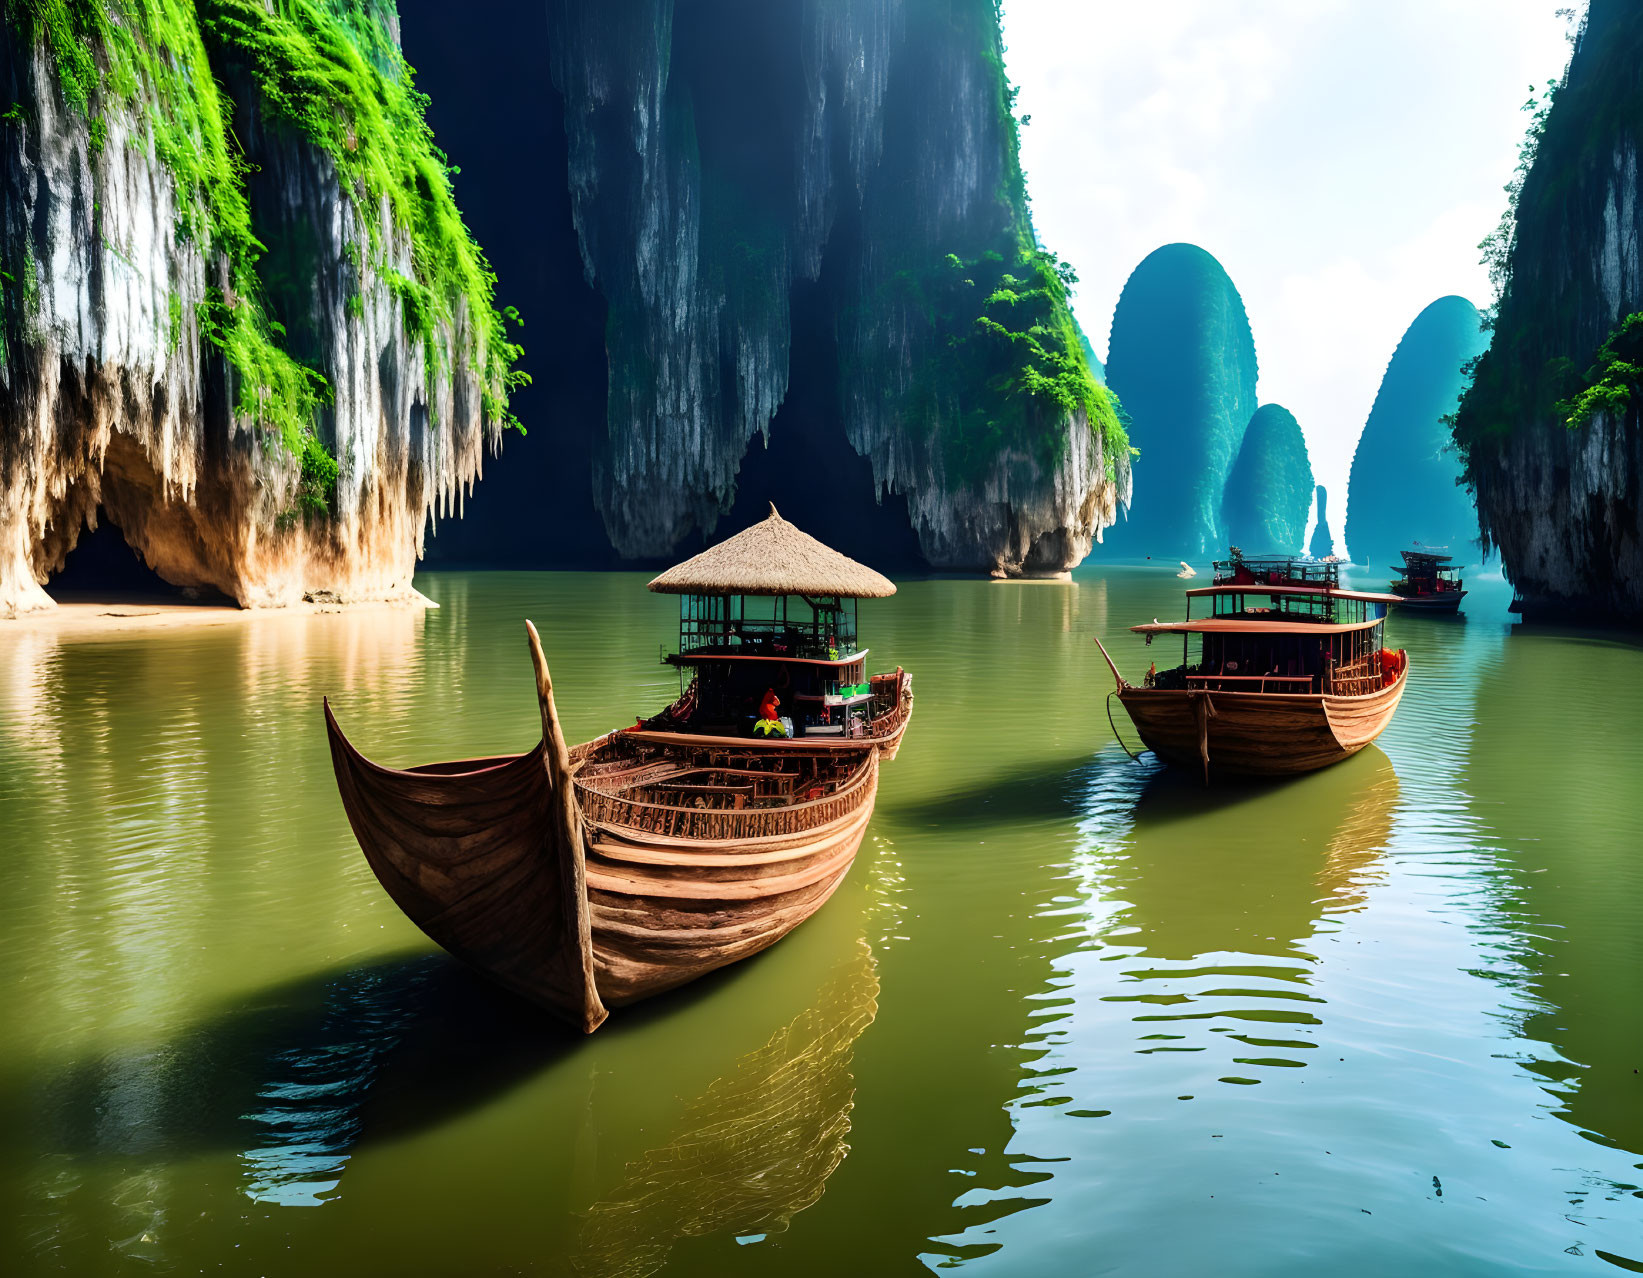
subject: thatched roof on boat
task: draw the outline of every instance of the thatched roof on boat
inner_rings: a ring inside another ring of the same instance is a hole
[[[836,551],[783,520],[772,503],[769,517],[661,574],[649,583],[649,589],[659,593],[834,596],[868,598],[894,595],[896,585],[881,574]]]

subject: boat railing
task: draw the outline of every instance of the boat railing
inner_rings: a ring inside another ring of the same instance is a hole
[[[1218,585],[1316,585],[1334,588],[1339,587],[1339,564],[1319,561],[1306,561],[1283,557],[1250,558],[1239,556],[1230,560],[1213,562],[1212,583]]]
[[[605,791],[578,778],[578,790],[585,821],[591,826],[633,830],[675,839],[725,841],[777,837],[813,829],[847,816],[871,796],[871,781],[876,777],[877,755],[870,751],[846,784],[830,794],[777,807],[730,810],[655,803]]]
[[[910,678],[899,668],[894,673],[874,674],[869,681],[872,697],[869,706],[868,739],[894,735],[904,724],[911,710],[911,696],[903,694]]]
[[[1311,676],[1247,675],[1199,674],[1185,676],[1188,690],[1220,691],[1246,691],[1263,692],[1272,691],[1311,692],[1314,681]]]
[[[1356,661],[1338,665],[1324,677],[1324,690],[1327,695],[1338,696],[1360,696],[1379,691],[1386,686],[1386,675],[1382,668],[1378,655]]]
[[[836,660],[857,652],[857,637],[848,624],[760,618],[712,619],[691,618],[680,622],[679,655],[713,654],[779,656]]]

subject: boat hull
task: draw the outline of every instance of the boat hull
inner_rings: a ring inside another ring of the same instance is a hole
[[[1466,591],[1458,591],[1416,596],[1401,596],[1397,608],[1414,612],[1428,613],[1451,614],[1458,611]]]
[[[1168,763],[1203,769],[1206,776],[1287,776],[1314,771],[1349,757],[1375,740],[1386,728],[1401,698],[1408,676],[1407,664],[1393,684],[1363,696],[1297,695],[1250,692],[1209,692],[1123,687],[1117,693],[1147,748]]]
[[[775,944],[824,905],[849,872],[872,814],[877,785],[878,755],[871,750],[862,758],[862,777],[837,816],[792,834],[719,839],[677,838],[603,820],[593,795],[582,796],[588,813],[587,876],[596,982],[605,1005],[620,1006],[670,990],[726,965],[745,959]]]
[[[349,742],[326,704],[326,722],[339,791],[356,838],[384,889],[429,938],[474,968],[590,1033],[605,1019],[608,1010],[669,990],[770,947],[821,908],[848,874],[873,812],[880,761],[898,749],[912,709],[911,680],[903,672],[881,677],[888,696],[877,736],[803,749],[803,743],[622,730],[568,750],[562,741],[544,660],[531,629],[544,727],[543,741],[524,754],[391,769],[370,762]],[[807,795],[776,806],[690,807],[614,779],[634,769],[673,775],[740,768],[742,777],[804,776]]]

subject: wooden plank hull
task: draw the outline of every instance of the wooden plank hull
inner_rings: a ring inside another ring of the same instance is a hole
[[[671,989],[770,947],[826,903],[849,871],[871,816],[877,784],[877,753],[865,756],[863,787],[848,811],[820,826],[793,834],[709,842],[672,839],[623,825],[593,825],[588,846],[588,882],[596,975],[601,997],[609,1006],[619,1006]]]
[[[336,780],[351,826],[371,868],[390,897],[421,930],[444,949],[501,984],[591,1032],[606,1016],[596,988],[580,847],[566,847],[556,836],[544,744],[523,755],[457,762],[403,771],[383,768],[367,760],[346,740],[327,703],[325,714]]]
[[[1400,596],[1396,608],[1414,612],[1448,614],[1457,612],[1464,595],[1468,592],[1462,591],[1410,596]]]
[[[1117,692],[1146,746],[1168,763],[1204,769],[1208,776],[1282,776],[1312,771],[1346,759],[1377,738],[1389,722],[1407,684],[1407,664],[1392,685],[1363,696],[1295,695],[1264,693],[1233,693],[1151,689],[1125,685]]]
[[[338,787],[357,839],[385,891],[432,940],[487,975],[590,1033],[614,1007],[663,992],[773,945],[826,903],[850,869],[873,811],[880,760],[899,748],[912,705],[910,680],[901,672],[883,678],[892,695],[877,736],[802,752],[802,743],[626,731],[567,749],[560,734],[546,667],[531,629],[544,725],[544,741],[524,754],[391,769],[374,764],[352,747],[326,704],[326,721]],[[727,807],[709,785],[699,808],[657,799],[632,773],[722,772],[731,765],[711,757],[734,754],[743,778],[805,778],[803,794],[772,804]]]

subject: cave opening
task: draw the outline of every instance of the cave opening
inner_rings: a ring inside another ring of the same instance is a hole
[[[790,289],[791,336],[788,391],[768,428],[768,446],[756,436],[741,461],[733,509],[720,521],[721,532],[735,532],[765,517],[772,501],[784,518],[843,553],[883,571],[930,571],[913,527],[905,494],[878,493],[870,460],[856,452],[845,431],[835,321],[846,278],[860,253],[861,219],[855,211],[843,211],[830,234],[817,281],[796,281]]]
[[[121,602],[144,601],[172,603],[198,602],[199,591],[187,592],[167,581],[146,564],[102,508],[97,509],[95,528],[83,530],[60,570],[53,574],[45,586],[46,593],[57,603],[84,602]]]

